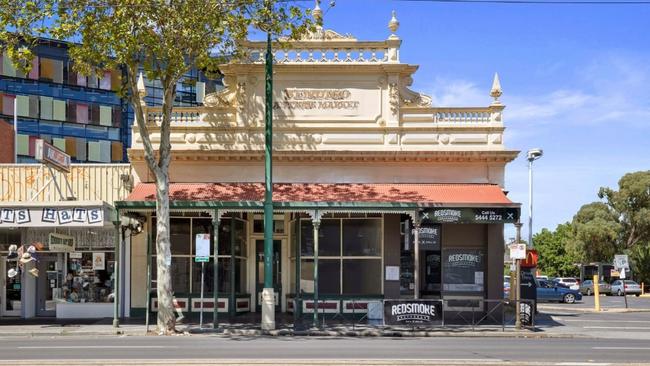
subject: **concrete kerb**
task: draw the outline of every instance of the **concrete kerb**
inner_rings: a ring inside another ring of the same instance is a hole
[[[539,307],[539,310],[545,310],[562,311],[569,312],[592,313],[623,313],[646,312],[650,312],[650,308],[603,308],[599,311],[597,311],[593,308],[589,308],[573,307],[551,306],[545,305]]]
[[[219,329],[215,332],[211,329],[204,329],[200,331],[189,327],[181,329],[178,336],[249,337],[402,337],[406,338],[415,337],[489,337],[512,338],[594,338],[580,334],[554,333],[526,330],[510,330],[506,331],[496,330],[480,330],[476,331],[466,330],[421,330],[409,331],[376,329],[354,330],[345,329],[334,330],[309,329],[301,331],[294,331],[290,329],[280,329],[269,331],[263,331],[259,329]],[[54,331],[50,329],[44,330],[35,330],[25,329],[21,331],[8,330],[0,328],[0,338],[11,337],[26,337],[30,338],[39,337],[78,337],[101,336],[156,336],[155,331],[151,331],[146,335],[144,327],[120,328],[112,328],[87,330],[79,329],[74,330],[64,329]]]

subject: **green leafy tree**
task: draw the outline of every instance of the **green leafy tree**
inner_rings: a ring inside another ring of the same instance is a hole
[[[570,250],[570,245],[573,240],[573,226],[569,223],[558,225],[554,232],[545,228],[540,232],[534,235],[533,240],[534,246],[540,253],[538,267],[543,273],[555,276],[574,276],[578,274],[578,268],[575,263],[579,263],[579,259],[574,252]]]
[[[650,170],[630,173],[624,175],[618,182],[619,187],[618,191],[608,188],[601,188],[599,192],[599,197],[606,200],[608,206],[618,214],[618,220],[621,226],[620,236],[620,242],[622,249],[633,249],[637,244],[642,243],[647,246],[650,241]]]
[[[642,282],[646,285],[650,285],[650,243],[646,242],[636,246],[629,252],[631,261],[632,271],[635,277],[638,282]]]
[[[170,125],[177,84],[186,72],[193,68],[215,70],[224,59],[214,55],[227,55],[230,60],[238,57],[237,42],[246,38],[250,29],[257,28],[277,36],[284,35],[297,36],[312,26],[302,10],[289,2],[277,0],[53,0],[0,0],[0,45],[23,72],[29,71],[33,57],[32,49],[40,36],[80,43],[71,46],[70,53],[77,71],[85,74],[121,67],[127,72],[125,91],[134,110],[136,125],[142,139],[145,160],[155,180],[157,191],[156,211],[157,221],[157,290],[159,309],[156,323],[161,334],[175,333],[175,318],[173,314],[169,220],[169,167],[171,159]],[[161,120],[159,125],[148,122],[144,114],[140,98],[143,85],[138,89],[138,72],[143,69],[149,79],[161,81],[163,95]],[[159,138],[158,146],[153,145],[152,134]]]
[[[600,261],[607,262],[612,260],[614,255],[618,252],[618,240],[622,228],[618,220],[618,214],[606,204],[601,202],[594,202],[582,206],[572,221],[572,226],[575,240],[569,242],[568,252],[576,254],[578,259],[583,262]]]

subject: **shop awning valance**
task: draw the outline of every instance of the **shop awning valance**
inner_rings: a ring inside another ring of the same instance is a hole
[[[493,184],[423,184],[342,183],[334,184],[299,183],[276,183],[273,187],[273,200],[277,205],[285,206],[326,203],[341,206],[358,206],[369,207],[374,205],[383,206],[389,204],[412,207],[449,206],[466,207],[498,206],[503,207],[519,207],[518,203],[513,203],[506,195],[500,186]],[[264,199],[264,183],[171,183],[169,193],[172,204],[193,202],[202,207],[211,206],[209,202],[229,203],[244,202],[253,206]],[[137,201],[147,207],[155,202],[156,192],[155,183],[140,183],[134,189],[123,204],[117,205],[134,207]]]

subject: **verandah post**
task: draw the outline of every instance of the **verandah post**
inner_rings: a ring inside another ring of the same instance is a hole
[[[275,329],[275,292],[273,286],[273,214],[272,191],[272,126],[273,86],[272,65],[273,61],[271,31],[267,31],[267,44],[265,62],[265,144],[265,187],[264,210],[264,288],[262,294],[262,330],[268,330]],[[272,6],[272,1],[267,1],[265,5],[270,9]]]
[[[314,279],[313,290],[314,288],[313,305],[313,318],[314,328],[319,326],[318,312],[319,308],[319,298],[318,275],[318,262],[319,240],[320,216],[318,211],[315,211],[313,220],[312,221],[313,225],[314,249],[314,273],[313,275]]]
[[[119,283],[120,279],[119,275],[120,267],[119,263],[120,261],[120,251],[121,233],[120,210],[116,208],[116,218],[114,223],[116,231],[115,234],[115,259],[114,266],[113,287],[113,291],[114,295],[113,299],[114,303],[114,309],[113,328],[119,328]]]
[[[212,221],[212,229],[213,251],[214,254],[213,269],[213,329],[217,329],[218,325],[218,311],[219,307],[218,300],[218,248],[219,242],[218,238],[219,234],[219,210],[215,209],[213,214]]]

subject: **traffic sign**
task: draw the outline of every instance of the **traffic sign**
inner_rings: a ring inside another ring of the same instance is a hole
[[[195,262],[209,262],[210,252],[210,234],[196,234],[195,239]]]
[[[615,255],[614,260],[614,267],[619,270],[624,269],[629,270],[629,265],[628,256],[626,255]]]
[[[526,257],[526,244],[520,243],[514,243],[516,244],[511,244],[509,245],[510,253],[510,258],[513,259],[525,259]]]

